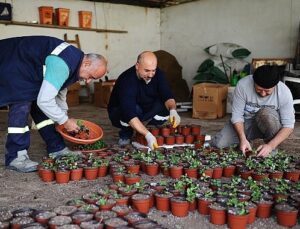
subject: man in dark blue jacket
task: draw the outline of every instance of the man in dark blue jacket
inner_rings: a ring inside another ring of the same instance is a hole
[[[20,172],[30,172],[36,170],[37,163],[30,160],[27,153],[30,143],[30,139],[28,123],[28,116],[31,115],[41,136],[47,145],[47,152],[52,156],[63,155],[69,151],[60,135],[55,129],[54,123],[63,124],[67,131],[78,131],[78,127],[75,120],[68,117],[67,112],[68,108],[66,100],[67,87],[79,80],[83,80],[88,83],[94,79],[98,79],[106,73],[107,62],[103,56],[95,54],[85,54],[77,48],[57,38],[44,36],[30,36],[26,37],[19,37],[0,40],[0,106],[9,106],[8,121],[8,132],[6,144],[5,164],[8,168],[16,170]]]
[[[145,121],[149,121],[147,125],[161,125],[169,119],[175,128],[180,122],[180,117],[176,110],[176,103],[163,73],[157,66],[157,59],[154,53],[149,51],[145,51],[138,56],[136,64],[121,74],[118,78],[113,89],[108,106],[109,117],[113,125],[121,129],[119,133],[119,145],[124,145],[129,144],[134,130],[146,137],[149,148],[153,149],[157,147],[156,139],[146,128],[143,123]]]

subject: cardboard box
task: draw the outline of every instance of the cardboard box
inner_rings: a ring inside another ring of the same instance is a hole
[[[216,119],[225,116],[226,112],[226,106],[228,89],[228,85],[221,84],[205,83],[200,83],[202,84],[197,84],[193,86],[193,112],[192,117],[202,119]]]
[[[67,103],[69,107],[75,106],[79,105],[79,91],[81,87],[79,82],[77,82],[73,84],[68,87],[67,98]]]
[[[94,85],[94,104],[95,106],[99,106],[105,108],[107,108],[112,90],[115,83],[115,80],[107,80],[109,81],[101,82],[95,82]]]

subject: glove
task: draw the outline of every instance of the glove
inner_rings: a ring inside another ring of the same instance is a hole
[[[156,148],[158,148],[157,142],[155,137],[149,132],[148,132],[145,137],[147,141],[148,147],[152,150]]]
[[[170,112],[169,120],[170,122],[173,126],[173,128],[175,128],[179,125],[181,120],[180,117],[175,109],[171,109]]]

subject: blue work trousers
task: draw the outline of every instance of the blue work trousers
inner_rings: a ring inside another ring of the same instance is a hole
[[[30,113],[36,125],[50,119],[38,108],[36,102],[23,102],[9,105],[8,122],[8,131],[6,143],[5,161],[6,167],[13,160],[17,157],[18,151],[24,150],[28,150],[30,145],[30,134],[28,124],[28,119]],[[47,152],[49,153],[58,151],[65,148],[65,144],[60,134],[55,130],[55,126],[53,122],[51,124],[47,124],[38,129],[40,134],[42,138],[45,142],[47,146]]]
[[[143,109],[138,105],[136,105],[136,113],[141,122],[148,122],[147,125],[161,125],[167,121],[169,114],[169,112],[165,106],[161,101],[156,101],[153,105],[151,110],[147,111],[143,111]],[[133,134],[133,130],[128,123],[126,123],[123,121],[121,109],[118,107],[114,107],[116,108],[111,109],[109,113],[109,117],[113,126],[114,126],[121,129],[119,132],[119,137],[122,139],[131,139],[131,138]],[[158,116],[163,117],[163,120],[160,120],[155,117]]]

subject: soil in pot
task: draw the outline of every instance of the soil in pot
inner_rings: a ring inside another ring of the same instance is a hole
[[[104,221],[111,218],[117,217],[117,213],[112,211],[106,210],[102,211],[98,211],[95,215],[95,219],[98,221]]]
[[[131,212],[124,216],[124,219],[128,221],[130,225],[134,224],[134,223],[143,221],[147,220],[147,214],[136,212]]]
[[[36,222],[37,222],[44,225],[48,224],[49,219],[56,216],[56,213],[52,211],[40,210],[42,211],[39,211],[35,212],[34,217]]]
[[[96,220],[89,220],[91,221],[83,222],[81,223],[80,226],[82,229],[102,229],[104,228],[104,224],[103,224],[100,222]]]
[[[94,215],[90,213],[84,212],[76,212],[71,216],[73,223],[74,223],[78,225],[79,225],[83,222],[89,221],[93,219]]]
[[[49,225],[50,229],[54,229],[59,226],[64,226],[62,225],[70,224],[72,221],[71,217],[67,216],[59,215],[61,216],[56,216],[50,219],[49,221]]]
[[[116,217],[112,218],[110,218],[104,221],[105,227],[107,229],[112,229],[124,226],[127,226],[128,224],[128,222],[120,218]]]
[[[57,215],[61,215],[68,216],[76,212],[77,210],[78,209],[74,206],[73,206],[61,205],[63,206],[59,206],[53,209],[53,210]]]
[[[23,228],[21,227],[27,224],[35,222],[34,221],[34,219],[28,216],[18,216],[20,217],[15,217],[10,221],[11,227],[13,229],[18,229]]]
[[[116,212],[118,217],[122,217],[126,215],[127,214],[132,211],[132,209],[126,205],[117,205],[113,207],[112,210],[112,211]]]

